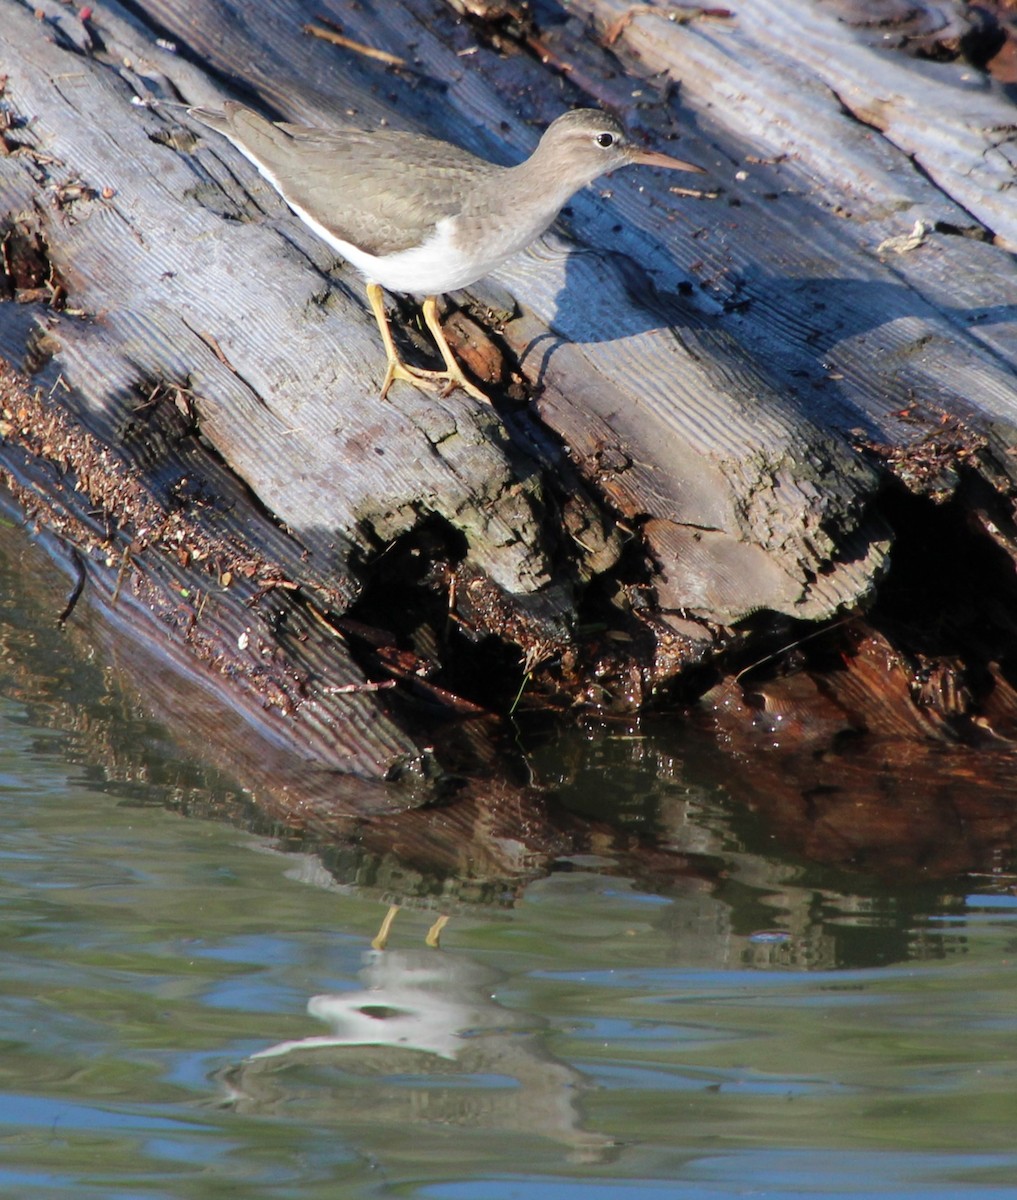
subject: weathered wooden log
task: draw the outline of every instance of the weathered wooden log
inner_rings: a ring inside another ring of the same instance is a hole
[[[582,0],[535,25],[525,10],[487,21],[420,0],[361,6],[220,2],[108,4],[84,21],[66,4],[0,1],[0,69],[6,75],[0,205],[3,257],[0,356],[17,369],[2,376],[5,478],[22,507],[64,539],[90,585],[218,677],[237,703],[314,761],[371,781],[402,779],[405,804],[430,794],[434,714],[462,715],[464,698],[506,707],[525,681],[535,702],[639,708],[686,669],[740,638],[733,627],[754,613],[819,621],[872,599],[892,544],[880,497],[892,485],[941,502],[977,480],[973,519],[1014,557],[1013,522],[1017,273],[1013,264],[1012,105],[974,70],[879,52],[827,8],[752,0],[731,17],[705,12],[681,22],[613,0]],[[520,157],[565,102],[604,103],[663,146],[681,130],[680,153],[711,168],[716,187],[698,195],[645,171],[614,176],[571,204],[568,237],[555,233],[458,301],[459,351],[478,370],[492,370],[495,410],[458,394],[432,399],[403,386],[378,399],[384,360],[359,282],[290,212],[236,152],[187,121],[185,105],[213,103],[235,94],[291,121],[382,121],[425,130],[505,161]],[[341,25],[345,46],[308,35],[304,27],[319,15]],[[398,55],[401,67],[365,55],[356,43]]]

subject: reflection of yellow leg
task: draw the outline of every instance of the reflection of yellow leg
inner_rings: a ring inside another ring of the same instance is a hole
[[[439,941],[441,932],[447,924],[450,918],[447,915],[441,914],[433,924],[426,935],[425,942],[428,946],[435,948],[439,948],[440,943]]]
[[[400,905],[390,905],[377,934],[370,944],[374,950],[385,950],[395,919],[400,910]],[[450,918],[446,915],[442,914],[434,921],[425,938],[425,942],[429,947],[440,948],[440,935]]]
[[[377,935],[372,941],[372,948],[376,950],[384,950],[386,946],[394,921],[401,908],[397,905],[391,905],[388,910]]]
[[[441,329],[437,314],[437,299],[429,296],[423,306],[423,315],[445,363],[445,370],[433,371],[412,367],[402,361],[395,346],[385,309],[382,289],[379,284],[371,283],[367,285],[367,296],[378,326],[386,355],[387,367],[380,398],[385,398],[393,382],[397,380],[404,380],[423,390],[439,391],[451,385],[460,387],[473,397],[486,401],[488,397],[468,381],[454,358]]]

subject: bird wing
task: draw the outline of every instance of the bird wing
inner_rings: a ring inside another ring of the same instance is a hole
[[[308,167],[284,191],[285,198],[311,212],[335,236],[375,255],[391,254],[417,246],[428,238],[439,221],[457,215],[471,186],[502,169],[453,145],[401,131],[325,131],[283,127],[299,150],[300,161]]]
[[[449,143],[401,131],[325,130],[283,123],[274,124],[235,103],[227,102],[223,114],[205,109],[193,110],[193,115],[230,139],[264,172],[287,202],[309,214],[334,236],[378,256],[406,250],[425,241],[440,220],[457,215],[464,196],[473,185],[504,169]]]

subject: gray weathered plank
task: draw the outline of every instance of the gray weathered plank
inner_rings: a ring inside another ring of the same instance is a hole
[[[461,573],[505,602],[470,614],[473,635],[505,635],[536,661],[568,646],[584,580],[615,565],[621,537],[639,539],[653,603],[695,639],[762,609],[817,620],[869,598],[884,568],[889,539],[876,502],[885,478],[870,445],[908,453],[949,417],[963,419],[990,447],[973,466],[998,486],[1013,475],[1017,287],[1005,162],[1005,102],[973,76],[878,53],[820,8],[747,0],[733,20],[677,24],[639,10],[608,53],[598,39],[626,7],[618,0],[574,0],[540,36],[549,60],[499,51],[446,6],[419,0],[373,5],[195,0],[103,5],[87,30],[64,4],[0,0],[0,55],[8,104],[28,121],[9,135],[22,150],[0,159],[0,218],[5,230],[41,231],[78,317],[39,304],[0,307],[0,355],[32,372],[72,415],[152,484],[184,468],[143,434],[125,439],[149,393],[174,391],[192,407],[205,443],[246,486],[216,519],[231,537],[249,533],[296,588],[336,615],[358,602],[376,556],[432,518],[465,544]],[[237,94],[295,121],[384,121],[445,136],[504,162],[519,159],[563,104],[604,102],[661,145],[681,130],[680,153],[710,168],[717,195],[685,194],[671,177],[633,169],[575,197],[566,224],[463,298],[490,321],[538,394],[530,409],[495,411],[458,394],[438,400],[401,387],[379,401],[383,356],[356,276],[305,229],[239,155],[172,106],[133,106],[135,98],[210,104]],[[382,777],[419,748],[379,700],[357,696],[358,771]],[[333,663],[318,657],[305,685],[337,730],[344,720],[328,685],[365,679],[354,655],[336,638]],[[413,70],[396,70],[304,34],[303,23],[318,15],[342,24],[346,36],[406,57]],[[966,107],[929,134],[914,114],[954,110],[959,96]],[[926,228],[911,250],[898,240],[921,220]]]

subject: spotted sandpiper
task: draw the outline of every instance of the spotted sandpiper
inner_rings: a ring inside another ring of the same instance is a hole
[[[228,138],[252,163],[294,211],[321,238],[362,273],[387,356],[382,399],[396,379],[427,389],[462,388],[477,399],[489,399],[463,375],[439,323],[437,295],[469,286],[541,236],[576,191],[616,168],[634,163],[700,173],[699,166],[632,144],[615,118],[592,108],[568,111],[549,125],[532,155],[514,168],[488,162],[452,144],[415,133],[391,130],[321,129],[286,123],[272,123],[236,102],[226,102],[222,111],[199,108],[188,110],[195,118]],[[398,356],[384,307],[382,290],[425,295],[422,313],[446,366],[441,372],[407,366]]]

